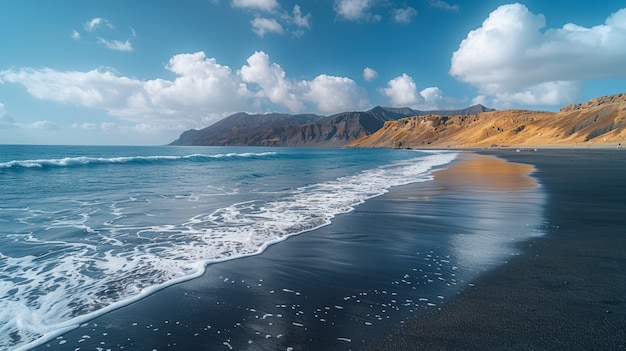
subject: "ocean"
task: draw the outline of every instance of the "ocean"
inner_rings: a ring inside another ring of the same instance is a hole
[[[390,325],[422,309],[435,308],[443,301],[469,285],[472,278],[516,253],[514,243],[542,233],[542,197],[540,189],[495,196],[483,190],[480,198],[437,191],[439,202],[426,204],[422,214],[393,201],[373,212],[388,211],[396,216],[421,220],[421,227],[399,220],[383,224],[396,234],[379,242],[364,234],[382,223],[361,220],[357,226],[344,214],[357,212],[366,218],[373,200],[393,189],[433,182],[432,172],[456,162],[458,152],[405,150],[226,147],[137,147],[0,145],[0,350],[26,350],[38,347],[58,350],[111,349],[204,349],[305,349],[305,345],[341,349],[367,338],[367,328],[386,323]],[[213,314],[165,319],[151,313],[167,310],[194,310],[199,308],[158,298],[177,288],[214,307]],[[160,340],[176,334],[165,327],[194,324],[192,335],[180,334],[180,340]],[[312,253],[315,243],[325,239],[319,230],[324,227],[339,236]],[[372,267],[371,255],[379,253],[402,258],[404,263],[387,267],[387,258],[380,256]],[[285,295],[295,299],[307,297],[306,304],[281,303],[279,297]],[[380,308],[377,313],[350,306],[358,301]],[[159,335],[159,342],[132,332],[133,328]],[[355,320],[361,328],[336,328],[338,322]],[[301,246],[285,239],[297,235],[311,241]],[[331,330],[311,328],[311,321],[335,325]],[[368,253],[350,262],[347,249]],[[413,205],[423,200],[419,194],[403,200]],[[406,270],[402,275],[392,277],[387,269]],[[304,283],[318,280],[314,294]],[[426,211],[437,211],[439,220],[434,221]],[[123,313],[137,307],[142,313]],[[114,336],[115,325],[124,336]],[[317,271],[310,280],[301,278]],[[196,337],[196,344],[185,344]],[[280,325],[281,332],[271,332]]]

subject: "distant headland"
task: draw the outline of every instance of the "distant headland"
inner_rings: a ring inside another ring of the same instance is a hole
[[[344,112],[330,116],[277,114],[257,114],[237,113],[201,130],[188,130],[169,145],[262,146],[414,148],[463,148],[486,147],[619,147],[626,144],[626,94],[618,94],[593,99],[584,103],[565,106],[557,112],[522,110],[495,110],[478,104],[461,110],[420,111],[407,108],[396,108],[378,107],[362,112]]]

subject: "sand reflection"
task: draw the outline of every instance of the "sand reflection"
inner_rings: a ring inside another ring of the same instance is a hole
[[[514,244],[543,234],[543,206],[545,202],[545,196],[534,179],[529,176],[530,172],[534,171],[534,167],[524,164],[512,163],[496,157],[473,154],[462,154],[460,160],[447,169],[435,172],[435,181],[440,189],[444,187],[446,195],[454,194],[452,201],[464,203],[463,214],[458,216],[463,218],[464,225],[459,232],[450,237],[451,246],[461,266],[474,270],[483,270],[490,266],[499,264],[509,256],[518,252]]]
[[[444,170],[434,172],[436,180],[441,182],[446,186],[493,188],[497,188],[497,190],[509,192],[524,191],[528,188],[533,188],[538,186],[535,180],[527,175],[535,169],[531,165],[508,162],[502,159],[496,157],[473,154],[461,154],[461,162],[456,163]]]

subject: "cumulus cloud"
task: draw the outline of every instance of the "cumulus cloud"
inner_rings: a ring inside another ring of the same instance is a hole
[[[94,18],[84,23],[83,25],[86,31],[91,32],[99,28],[106,27],[110,28],[114,28],[113,23],[108,20],[107,19],[98,17],[99,18]]]
[[[377,22],[381,20],[381,16],[373,14],[369,11],[373,4],[373,0],[335,0],[334,5],[334,10],[336,11],[338,18],[351,21],[359,21],[363,20],[368,21]]]
[[[304,107],[303,103],[298,99],[294,91],[294,84],[286,79],[286,74],[280,65],[274,63],[270,63],[269,55],[263,52],[256,52],[246,60],[248,64],[243,66],[240,70],[240,75],[244,82],[257,84],[261,89],[254,95],[258,98],[268,98],[272,103],[285,106],[294,112],[301,111]]]
[[[442,9],[444,10],[457,12],[461,8],[457,5],[452,5],[444,1],[440,0],[431,0],[430,2],[429,0],[429,5],[434,8]]]
[[[71,37],[72,39],[77,41],[81,39],[81,36],[79,32],[75,30],[74,30],[71,35]]]
[[[0,78],[5,82],[20,84],[24,86],[31,95],[39,99],[77,105],[106,111],[111,115],[127,120],[141,122],[148,119],[155,120],[177,116],[181,118],[193,118],[212,113],[221,113],[235,109],[240,106],[244,106],[246,91],[230,68],[217,64],[215,60],[206,58],[203,52],[192,54],[179,54],[170,59],[166,68],[178,76],[173,81],[161,79],[143,81],[122,76],[109,69],[97,69],[85,72],[75,71],[59,71],[48,68],[39,69],[23,68],[18,70],[0,71]]]
[[[438,87],[429,87],[419,91],[414,79],[406,73],[389,81],[386,88],[380,90],[381,93],[389,98],[390,102],[393,107],[409,107],[424,110],[432,110],[448,108],[448,105],[454,105],[455,101],[444,96],[443,92]]]
[[[256,52],[247,59],[247,65],[242,66],[239,73],[244,82],[255,84],[248,87],[257,101],[256,105],[260,104],[263,99],[267,99],[274,104],[284,106],[294,112],[302,111],[306,107],[306,103],[313,103],[320,112],[331,113],[352,109],[365,108],[369,103],[367,93],[352,80],[348,78],[331,76],[322,74],[309,81],[304,80],[298,81],[288,79],[285,72],[280,65],[270,62],[269,55],[263,52]]]
[[[307,90],[304,96],[306,99],[316,104],[319,111],[330,113],[355,109],[362,109],[368,106],[369,102],[366,91],[349,78],[324,75],[317,76],[313,81],[303,83]]]
[[[476,86],[484,99],[489,98],[502,104],[519,103],[530,103],[540,105],[560,105],[571,102],[581,90],[580,86],[584,80],[626,77],[626,70],[623,63],[626,62],[626,9],[622,9],[610,15],[604,23],[589,28],[571,23],[565,25],[561,28],[545,28],[546,20],[543,15],[530,12],[524,5],[516,3],[499,7],[490,14],[480,27],[470,32],[452,56],[450,74],[460,80]],[[553,88],[565,89],[562,93],[551,92]]]
[[[165,123],[163,128],[176,124],[196,127],[219,119],[237,111],[265,111],[279,106],[294,112],[302,111],[311,103],[321,112],[338,112],[342,110],[368,107],[367,93],[351,79],[321,74],[312,80],[290,80],[281,66],[271,61],[268,54],[256,51],[238,71],[233,71],[230,67],[219,64],[215,58],[207,58],[204,52],[196,53],[174,55],[164,68],[175,74],[175,79],[161,79],[142,80],[123,76],[111,69],[101,68],[88,71],[60,71],[49,68],[25,68],[0,71],[0,83],[21,84],[34,98],[101,110],[124,121],[138,123]]]
[[[395,22],[400,23],[410,23],[413,17],[417,16],[417,10],[409,6],[410,7],[408,7],[404,9],[395,9],[392,11],[392,15]]]
[[[378,76],[378,72],[373,69],[369,67],[366,67],[363,71],[363,76],[366,81],[371,81],[377,78]]]
[[[271,11],[275,9],[279,6],[276,0],[232,0],[232,6],[240,8],[248,8],[257,9],[265,11]]]
[[[262,37],[267,33],[276,33],[281,34],[284,32],[283,28],[278,21],[274,19],[262,18],[256,18],[251,21],[253,31],[258,35]]]
[[[390,98],[391,105],[396,107],[400,106],[403,107],[416,105],[422,102],[423,98],[419,94],[417,87],[412,77],[411,77],[406,74],[403,75],[390,80],[387,87],[382,90],[383,94]]]

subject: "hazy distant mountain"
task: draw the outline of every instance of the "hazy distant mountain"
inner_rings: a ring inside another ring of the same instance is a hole
[[[492,110],[480,105],[476,105],[460,110],[428,111],[413,110],[409,108],[396,108],[376,107],[368,111],[360,112],[345,112],[326,117],[309,114],[298,115],[280,114],[260,114],[252,115],[245,113],[237,113],[201,130],[189,130],[181,134],[179,138],[169,145],[210,145],[233,146],[238,145],[261,146],[313,146],[336,147],[343,146],[352,141],[374,133],[380,129],[386,121],[391,121],[410,116],[418,116],[430,114],[438,114],[443,116],[460,115],[469,115]]]
[[[434,147],[438,148],[459,147],[488,147],[492,146],[539,147],[546,146],[577,147],[594,146],[607,147],[626,146],[626,93],[597,98],[581,104],[565,106],[558,112],[511,110],[485,112],[470,116],[445,116],[433,115],[410,117],[388,122],[377,132],[352,142],[349,146],[362,147],[388,147],[415,148]]]

